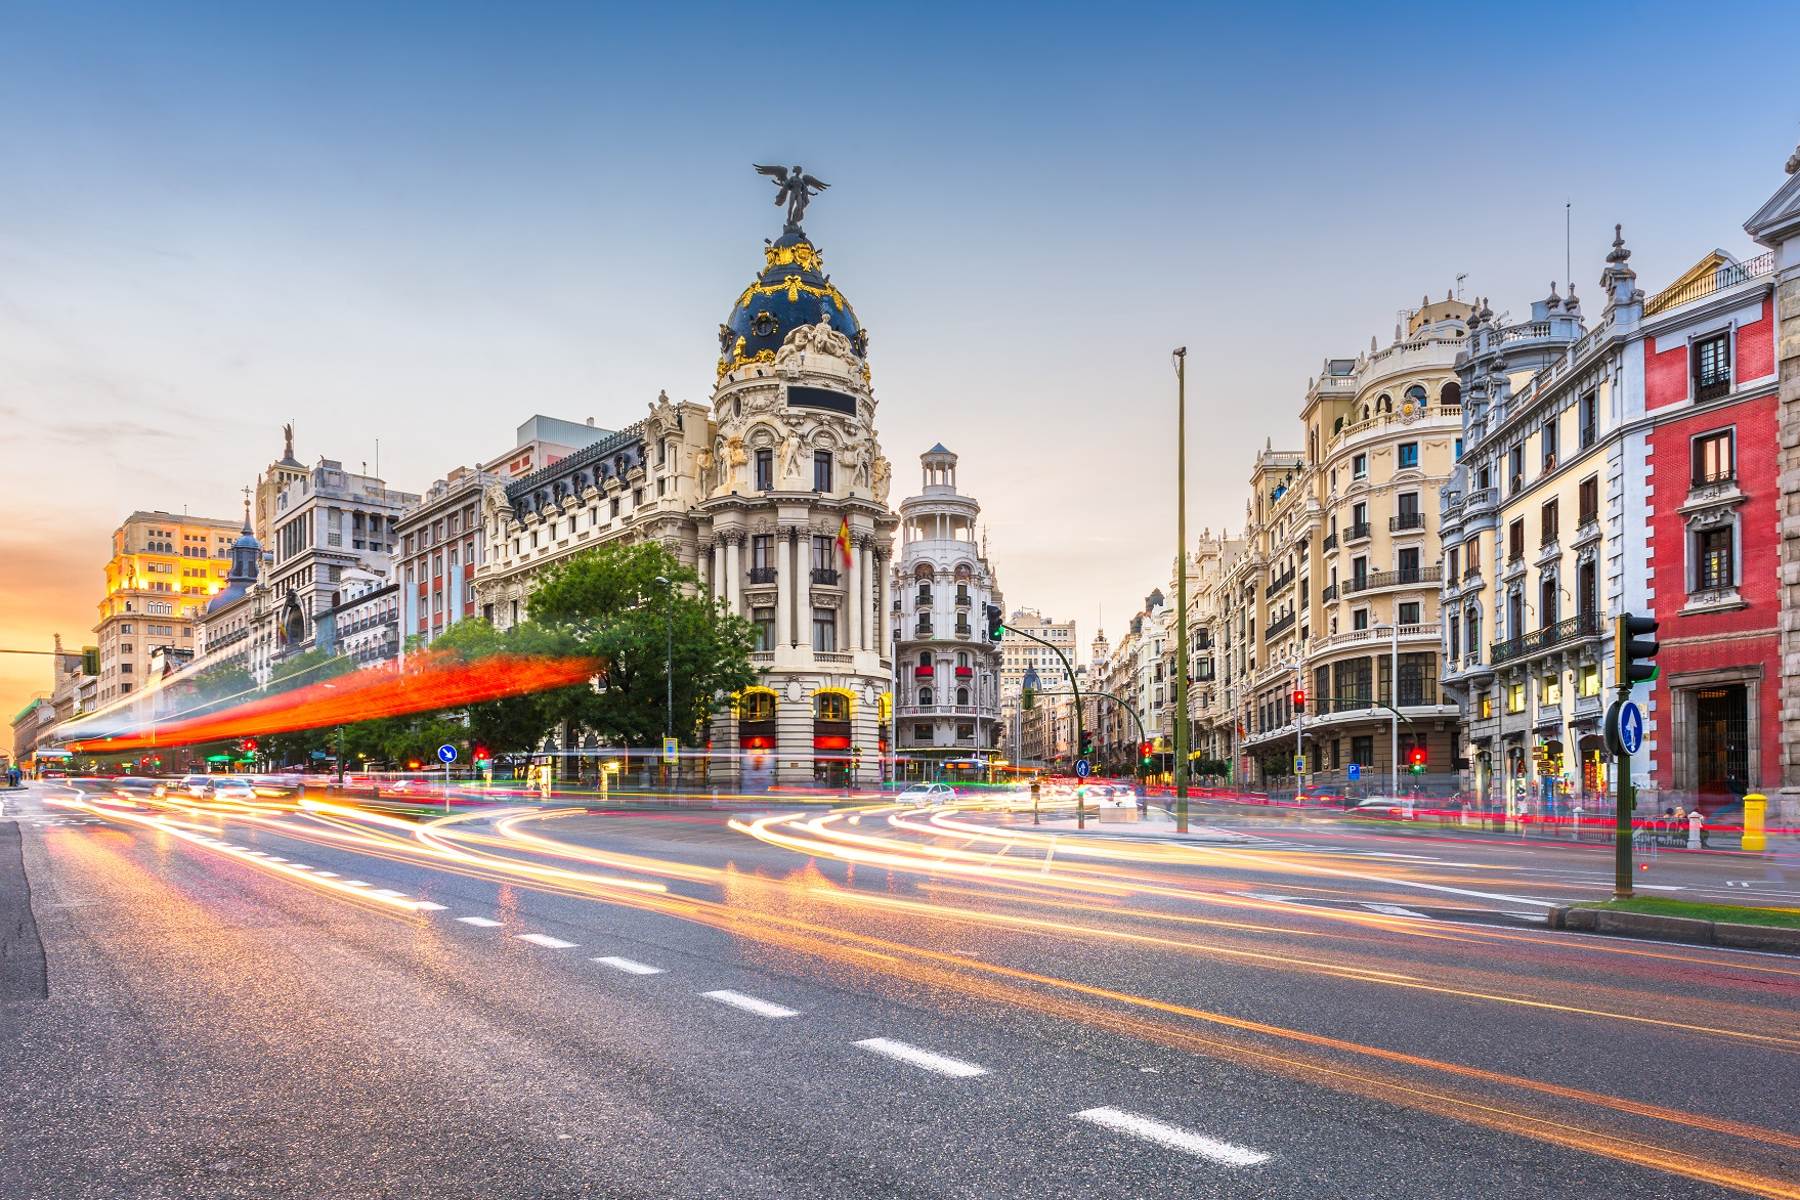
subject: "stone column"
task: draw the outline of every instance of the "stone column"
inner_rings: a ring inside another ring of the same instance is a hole
[[[793,561],[792,617],[793,627],[793,644],[797,646],[810,641],[810,628],[806,621],[807,598],[810,594],[810,578],[807,555],[809,534],[803,525],[790,529],[789,551]]]
[[[891,598],[892,572],[887,556],[878,552],[874,556],[875,568],[878,573],[878,618],[876,624],[878,632],[878,645],[874,648],[882,655],[891,655],[893,651]]]
[[[846,641],[843,649],[853,652],[860,649],[863,629],[863,615],[861,602],[862,570],[862,548],[859,538],[853,538],[847,569],[846,592]]]
[[[784,527],[777,531],[775,547],[777,574],[776,622],[775,641],[777,645],[790,646],[794,644],[793,631],[793,596],[795,583],[791,560],[792,528]]]
[[[709,541],[700,543],[697,567],[701,587],[708,596],[713,595],[713,544]]]
[[[741,615],[742,574],[740,556],[741,533],[735,529],[727,533],[725,566],[726,574],[726,594],[729,608],[732,613]]]

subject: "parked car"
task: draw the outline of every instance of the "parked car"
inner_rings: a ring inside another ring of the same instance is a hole
[[[901,792],[896,798],[899,803],[926,806],[948,803],[956,798],[956,792],[951,786],[941,783],[921,783],[911,785]]]

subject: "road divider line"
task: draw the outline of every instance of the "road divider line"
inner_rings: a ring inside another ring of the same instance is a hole
[[[553,949],[564,949],[575,948],[578,944],[539,933],[515,934],[516,938],[541,947]]]
[[[433,902],[427,901],[417,901],[411,906],[417,911],[443,911],[447,906]]]
[[[1098,1107],[1073,1114],[1075,1118],[1117,1132],[1200,1157],[1225,1166],[1242,1167],[1254,1166],[1269,1161],[1270,1155],[1253,1149],[1217,1140],[1174,1125],[1111,1107]]]
[[[500,921],[478,916],[465,916],[456,918],[458,922],[481,928],[493,928],[502,925]]]
[[[741,1010],[772,1019],[788,1018],[800,1015],[798,1011],[766,1000],[728,989],[721,989],[702,993],[703,997]]]
[[[871,1052],[939,1074],[956,1078],[968,1078],[990,1073],[987,1067],[928,1051],[901,1041],[884,1038],[871,1038],[858,1041],[854,1044]]]
[[[664,973],[664,969],[619,956],[600,956],[590,960],[629,974],[646,975]]]
[[[1371,911],[1384,915],[1423,919],[1429,919],[1427,915],[1398,905],[1384,903],[1364,902],[1361,906]]]

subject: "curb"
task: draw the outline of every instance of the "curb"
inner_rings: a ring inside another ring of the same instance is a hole
[[[1657,940],[1800,955],[1800,929],[1755,925],[1572,906],[1560,906],[1549,911],[1548,922],[1552,929],[1596,934],[1628,936]]]

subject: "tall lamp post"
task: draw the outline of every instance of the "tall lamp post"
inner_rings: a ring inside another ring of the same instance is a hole
[[[666,701],[665,718],[665,739],[673,737],[673,724],[672,613],[673,585],[670,579],[660,575],[655,578],[655,582],[665,588],[666,659],[665,664]],[[665,760],[665,779],[667,775],[667,764]]]
[[[1177,436],[1178,488],[1176,580],[1177,668],[1175,672],[1174,725],[1174,777],[1177,832],[1187,832],[1189,824],[1188,781],[1188,673],[1186,555],[1185,514],[1185,346],[1174,350],[1173,357],[1178,383],[1178,429]]]

